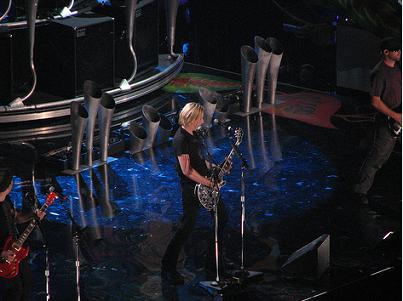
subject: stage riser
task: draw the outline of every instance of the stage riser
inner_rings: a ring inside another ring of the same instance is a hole
[[[46,103],[36,106],[30,106],[12,109],[8,107],[0,107],[0,141],[22,141],[45,140],[70,136],[70,105],[71,101],[83,102],[83,96],[70,99]],[[162,103],[170,103],[171,99],[161,101],[161,99],[156,100],[161,92],[160,89],[174,78],[181,70],[183,66],[183,56],[179,56],[175,61],[169,61],[167,55],[159,55],[159,62],[158,73],[145,74],[137,81],[133,85],[132,90],[128,91],[121,91],[118,89],[107,90],[106,92],[114,97],[117,106],[112,123],[112,127],[119,127],[124,121],[135,119],[141,110],[141,104],[149,104],[160,110]]]
[[[84,15],[46,22],[36,23],[34,62],[38,77],[36,92],[48,94],[64,98],[73,98],[82,95],[82,85],[85,80],[91,80],[97,82],[104,90],[119,86],[121,79],[130,77],[133,70],[133,60],[127,43],[126,32],[126,9],[124,5],[118,6],[100,6],[93,10],[100,14],[98,18],[82,22]],[[29,48],[27,36],[27,27],[17,27],[0,34],[1,79],[0,88],[0,104],[6,105],[18,96],[26,94],[32,86],[32,76],[29,64]],[[148,0],[139,1],[137,6],[133,40],[137,61],[137,77],[158,66],[159,44],[159,24],[158,1]]]

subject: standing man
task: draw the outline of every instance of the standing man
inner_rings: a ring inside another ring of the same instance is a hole
[[[35,214],[32,213],[21,213],[16,210],[15,209],[8,195],[11,192],[13,184],[12,176],[8,169],[4,169],[0,167],[0,243],[1,261],[14,261],[14,254],[9,250],[4,251],[3,249],[6,239],[11,235],[17,240],[17,234],[16,223],[24,223],[34,218]],[[17,276],[11,279],[0,278],[0,300],[5,301],[26,301],[30,300],[30,293],[32,278],[28,263],[27,263],[26,259],[20,262],[19,266],[20,270]],[[46,213],[39,211],[35,215],[41,220]]]
[[[177,170],[180,180],[182,196],[183,215],[179,226],[168,246],[162,259],[161,276],[163,280],[175,285],[183,284],[184,280],[183,276],[177,272],[176,267],[179,255],[182,248],[194,227],[199,210],[201,206],[199,201],[194,191],[195,185],[199,183],[209,187],[213,187],[213,183],[207,177],[212,164],[204,160],[202,153],[202,146],[201,142],[194,132],[203,122],[204,108],[199,104],[192,102],[185,105],[179,116],[179,127],[173,139],[173,145],[177,162]],[[217,206],[218,220],[219,221],[218,230],[219,242],[221,242],[223,228],[227,218],[223,202],[219,201]],[[215,256],[210,256],[211,262]],[[211,247],[211,251],[215,248]]]
[[[401,57],[401,43],[393,39],[385,39],[381,44],[380,50],[383,60],[375,69],[371,77],[371,104],[377,111],[374,124],[375,128],[373,142],[369,152],[359,172],[358,180],[354,188],[355,197],[363,204],[368,204],[367,193],[370,189],[373,183],[376,172],[379,170],[388,159],[395,146],[396,139],[388,125],[388,122],[397,122],[401,127],[402,121],[401,108],[402,94],[402,78],[401,69],[398,63]]]

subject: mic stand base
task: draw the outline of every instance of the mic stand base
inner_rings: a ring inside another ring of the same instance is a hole
[[[232,279],[237,283],[241,285],[259,281],[263,279],[263,272],[255,271],[251,271],[242,269],[240,270],[228,271],[232,275]]]
[[[203,281],[199,282],[200,287],[201,287],[206,290],[209,294],[213,296],[222,295],[226,292],[225,291],[231,287],[231,281],[229,280],[225,280],[221,279],[219,282],[215,281]]]

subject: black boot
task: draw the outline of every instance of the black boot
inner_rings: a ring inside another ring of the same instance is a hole
[[[184,284],[184,277],[175,269],[170,269],[162,268],[161,271],[161,277],[162,281],[164,281],[172,285],[180,285]]]

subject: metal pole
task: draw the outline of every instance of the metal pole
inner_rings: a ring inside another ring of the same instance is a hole
[[[78,233],[76,233],[73,238],[73,241],[75,245],[75,249],[76,259],[75,263],[76,267],[76,284],[77,296],[77,300],[80,301],[80,268],[79,249],[79,240]]]
[[[219,276],[219,257],[218,238],[218,211],[217,204],[219,203],[216,203],[214,207],[214,211],[215,227],[215,252],[216,270],[216,279],[217,285],[220,281]]]
[[[242,166],[241,175],[241,198],[240,196],[241,204],[241,271],[244,271],[244,235],[245,215],[245,194],[244,175],[244,169]]]
[[[49,283],[50,277],[50,271],[49,264],[48,249],[47,244],[44,244],[45,254],[45,270],[46,288],[46,299],[47,301],[50,300],[50,287]]]
[[[234,275],[237,277],[243,278],[249,276],[249,271],[245,270],[244,265],[244,227],[246,218],[245,211],[246,213],[245,204],[245,185],[244,178],[245,170],[246,166],[242,163],[241,170],[241,195],[240,199],[241,203],[241,266],[239,271],[236,271]]]

